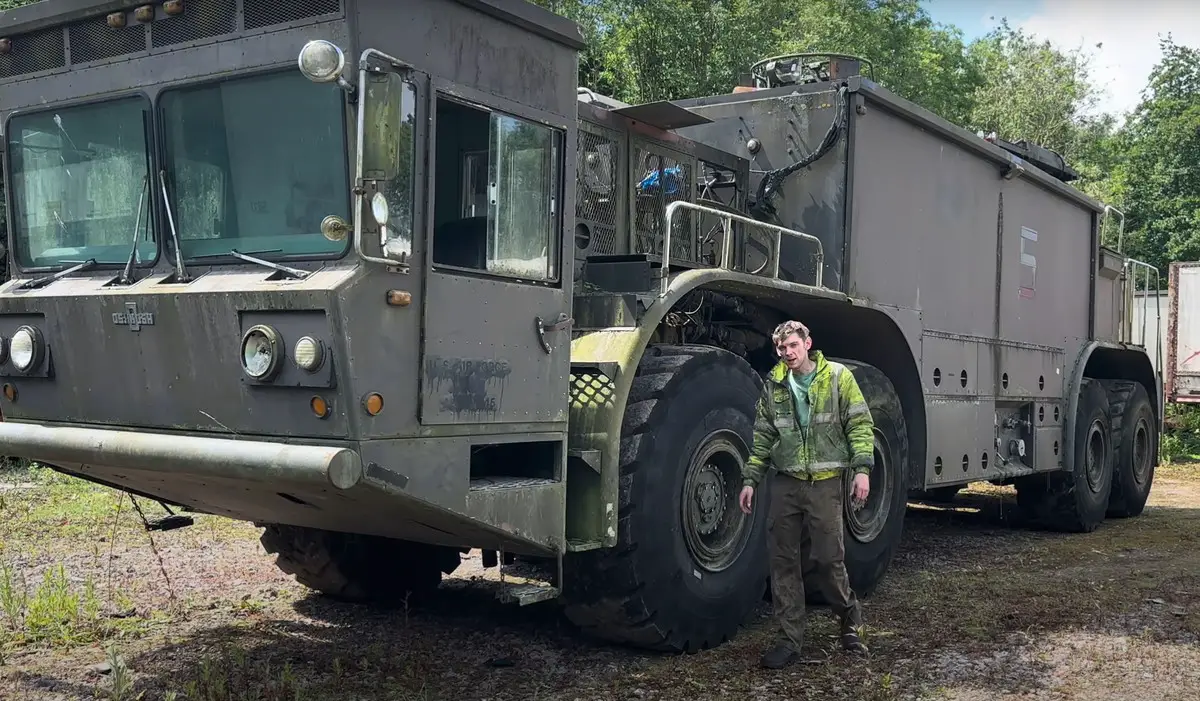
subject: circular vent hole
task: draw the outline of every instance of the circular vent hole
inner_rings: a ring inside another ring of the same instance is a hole
[[[964,389],[967,385],[968,381],[968,376],[967,372],[964,368],[960,374],[960,384]]]
[[[1009,385],[1009,376],[1005,372],[1002,376],[1002,387],[1007,389]]]
[[[934,468],[935,474],[941,476],[943,469],[943,462],[941,456],[935,458]]]
[[[1059,455],[1059,445],[1058,441],[1055,441],[1053,445],[1053,451],[1055,455]]]
[[[962,468],[964,472],[969,471],[969,455],[964,454],[962,458]]]
[[[983,469],[986,470],[988,467],[989,460],[988,453],[984,452],[981,456],[981,464]]]
[[[933,372],[933,382],[934,386],[939,386],[942,378],[942,374],[940,368],[935,368]]]
[[[586,224],[580,223],[575,226],[575,232],[574,241],[577,248],[581,250],[587,249],[591,241],[591,234],[590,229]]]
[[[1038,421],[1043,423],[1044,419],[1044,407],[1040,406],[1039,405],[1038,412]]]
[[[1045,389],[1044,388],[1045,384],[1045,380],[1044,376],[1039,376],[1038,384],[1039,386],[1039,390]]]

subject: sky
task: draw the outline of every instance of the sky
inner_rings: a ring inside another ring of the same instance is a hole
[[[1098,110],[1120,115],[1136,106],[1150,71],[1161,58],[1157,37],[1170,33],[1177,43],[1200,48],[1200,3],[1195,0],[1002,0],[923,0],[923,5],[935,21],[960,27],[967,41],[987,33],[1005,16],[1013,27],[1023,29],[1065,50],[1081,48],[1093,57],[1092,78],[1101,90]]]

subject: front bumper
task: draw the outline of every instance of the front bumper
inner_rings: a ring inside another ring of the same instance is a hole
[[[297,445],[268,441],[174,435],[130,431],[6,422],[0,420],[0,454],[49,463],[85,464],[161,473],[182,472],[204,478],[224,479],[304,485],[319,488],[331,485],[342,490],[355,486],[363,478],[363,464],[358,452],[344,447]]]

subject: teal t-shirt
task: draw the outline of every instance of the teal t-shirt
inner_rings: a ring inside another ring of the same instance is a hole
[[[791,390],[797,418],[799,425],[805,427],[809,425],[810,408],[808,398],[808,390],[815,375],[815,367],[811,372],[798,378],[794,372],[788,371],[788,380]]]

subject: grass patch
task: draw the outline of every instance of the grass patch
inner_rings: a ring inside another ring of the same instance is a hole
[[[71,647],[103,641],[115,636],[136,633],[147,622],[134,616],[115,617],[107,611],[106,601],[99,595],[95,581],[89,576],[74,584],[62,564],[47,568],[39,582],[31,585],[21,570],[7,563],[0,563],[0,658],[26,646],[35,645],[45,647]],[[116,603],[128,603],[118,592]]]

